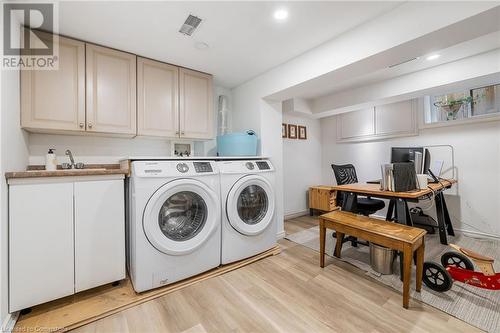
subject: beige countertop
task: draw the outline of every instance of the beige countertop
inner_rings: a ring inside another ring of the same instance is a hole
[[[23,171],[5,172],[5,179],[22,178],[29,178],[52,177],[88,176],[121,174],[126,175],[130,172],[128,169],[120,166],[120,164],[89,164],[91,165],[86,165],[84,169],[61,169],[59,165],[56,171],[48,171],[42,166],[38,165],[28,166],[27,170]]]

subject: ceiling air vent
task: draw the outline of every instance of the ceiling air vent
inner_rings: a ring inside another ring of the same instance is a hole
[[[181,33],[186,35],[191,36],[192,34],[202,21],[201,19],[195,16],[191,15],[189,15],[183,24],[179,31]]]
[[[390,65],[389,67],[388,65],[388,68],[392,68],[397,66],[402,65],[415,60],[419,59],[419,57],[413,57],[415,58],[408,59],[398,63]]]

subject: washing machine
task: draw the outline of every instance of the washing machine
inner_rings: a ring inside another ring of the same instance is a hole
[[[131,175],[129,179],[127,192],[129,205],[128,228],[128,269],[135,292],[140,292],[172,283],[198,274],[216,267],[220,265],[221,221],[220,179],[217,164],[213,161],[134,161],[131,165]]]
[[[220,171],[222,210],[222,228],[221,263],[225,264],[244,259],[265,251],[276,245],[275,182],[275,169],[269,160],[238,160],[234,161],[221,161],[217,162]]]

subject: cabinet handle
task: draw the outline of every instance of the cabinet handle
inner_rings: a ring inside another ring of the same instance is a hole
[[[181,131],[181,135],[185,135],[185,132],[183,131]]]
[[[176,130],[175,135],[179,135],[179,131],[177,131]]]
[[[93,125],[91,125],[93,124],[89,122],[88,124],[88,128],[91,129]]]
[[[79,127],[82,128],[84,128],[84,123],[79,123]]]

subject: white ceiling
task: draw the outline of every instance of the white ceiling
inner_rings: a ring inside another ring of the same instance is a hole
[[[59,32],[64,35],[127,51],[151,58],[214,74],[216,84],[230,89],[322,43],[396,7],[400,3],[394,2],[217,2],[113,1],[108,2],[96,1],[79,2],[75,1],[59,2]],[[192,37],[181,35],[178,30],[189,13],[198,16],[204,20]],[[279,8],[286,8],[289,13],[288,19],[283,22],[277,22],[273,17],[273,11]],[[204,50],[199,50],[194,47],[196,42],[207,42],[210,47]]]
[[[323,101],[335,101],[338,94],[386,80],[459,60],[500,48],[500,5],[488,10],[417,38],[390,48],[385,51],[365,58],[325,74],[275,93],[265,97],[277,101],[292,98],[300,98],[308,100],[313,104],[324,105]],[[432,61],[427,60],[427,55],[437,53],[442,56]],[[312,112],[324,112],[322,108]],[[419,59],[404,62],[417,57]]]
[[[444,49],[434,51],[410,61],[391,67],[387,67],[371,72],[364,73],[359,76],[354,76],[348,79],[334,82],[329,87],[328,93],[317,96],[319,92],[315,92],[316,95],[301,97],[310,99],[321,97],[343,91],[357,88],[410,73],[437,66],[468,57],[483,53],[500,48],[500,30]],[[427,56],[432,54],[438,54],[439,58],[432,60],[427,60]]]

